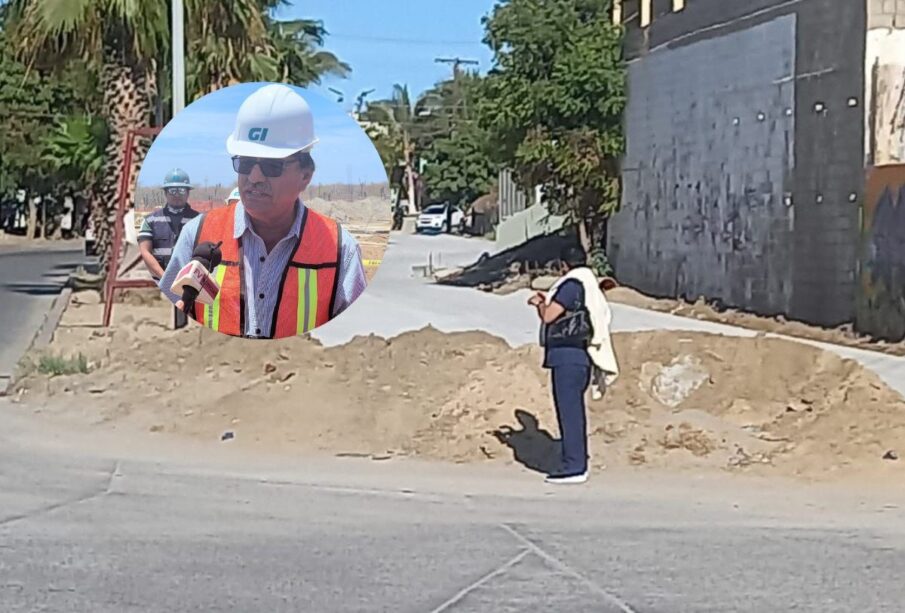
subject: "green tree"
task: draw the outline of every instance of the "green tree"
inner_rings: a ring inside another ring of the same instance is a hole
[[[522,187],[530,191],[539,184],[554,214],[566,215],[568,222],[576,225],[586,253],[602,243],[606,220],[619,206],[619,160],[624,149],[622,115],[626,100],[625,70],[622,55],[622,28],[611,23],[611,0],[503,0],[484,21],[485,40],[495,55],[495,66],[486,77],[478,109],[481,125],[488,130],[497,161],[513,169]]]
[[[4,23],[5,13],[0,9],[0,114],[5,118],[4,129],[0,131],[0,195],[12,202],[17,191],[24,189],[29,210],[29,235],[36,238],[37,214],[32,204],[33,196],[61,195],[65,189],[64,182],[55,165],[44,157],[46,143],[53,135],[55,122],[61,122],[66,115],[91,107],[97,96],[92,92],[90,79],[86,79],[74,68],[51,75],[44,75],[30,69],[15,58]]]
[[[81,115],[58,119],[53,128],[44,139],[42,159],[58,174],[59,178],[68,183],[73,194],[91,197],[101,175],[104,163],[104,150],[107,139],[106,126],[101,118]]]
[[[467,205],[488,191],[494,182],[495,176],[494,166],[490,161],[490,155],[485,133],[473,124],[463,124],[449,135],[433,141],[424,154],[426,164],[424,176],[428,192],[433,199],[450,201],[460,205]]]
[[[101,113],[109,130],[100,192],[93,205],[93,216],[102,264],[109,260],[115,208],[120,199],[123,173],[127,171],[132,179],[126,186],[125,199],[131,200],[139,168],[149,144],[140,140],[133,151],[132,168],[124,169],[123,145],[130,130],[152,124],[154,111],[163,107],[158,85],[168,72],[156,59],[169,57],[169,0],[11,0],[7,6],[10,11],[10,38],[15,41],[21,59],[40,68],[64,67],[75,59],[83,61],[98,76],[103,98]],[[313,54],[314,69],[304,64],[305,54],[287,52],[285,46],[293,34],[275,32],[269,14],[282,0],[185,0],[187,96],[190,100],[232,83],[244,81],[286,79],[302,86],[310,81],[296,77],[334,69],[325,57]],[[310,27],[305,35],[295,34],[297,43],[311,43]]]
[[[424,179],[430,196],[435,199],[448,200],[458,204],[468,204],[487,192],[493,183],[497,169],[492,160],[487,132],[478,125],[475,113],[475,107],[480,94],[481,80],[477,75],[463,72],[425,92],[418,101],[424,112],[419,114],[418,146],[425,163]]]

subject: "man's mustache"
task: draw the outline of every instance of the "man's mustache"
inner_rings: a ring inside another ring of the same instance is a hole
[[[248,183],[244,189],[246,191],[256,191],[268,195],[270,195],[267,183],[259,182],[261,183]]]

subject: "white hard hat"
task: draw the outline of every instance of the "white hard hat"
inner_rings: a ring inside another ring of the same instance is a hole
[[[240,192],[238,187],[234,188],[226,199],[227,203],[232,200],[237,200],[237,201],[241,199]]]
[[[314,134],[313,118],[309,104],[298,93],[288,86],[280,84],[270,84],[259,89],[249,96],[239,108],[233,133],[228,138],[226,143],[227,151],[231,155],[266,158],[285,158],[298,152],[310,150],[318,141]]]

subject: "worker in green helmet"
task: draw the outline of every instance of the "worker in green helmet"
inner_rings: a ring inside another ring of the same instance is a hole
[[[171,257],[173,249],[184,225],[199,214],[188,203],[189,192],[192,188],[188,174],[184,170],[176,168],[165,175],[163,189],[166,199],[166,205],[156,209],[144,220],[138,235],[139,246],[142,258],[153,278],[157,281],[162,277]]]

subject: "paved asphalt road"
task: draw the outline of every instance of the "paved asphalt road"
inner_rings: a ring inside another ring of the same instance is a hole
[[[55,297],[60,293],[69,274],[85,261],[82,250],[72,248],[49,250],[24,250],[14,247],[0,247],[0,386],[5,384],[2,377],[12,373],[18,360],[27,348],[40,326]]]
[[[207,446],[132,436],[120,429],[106,435],[51,421],[8,399],[0,399],[0,609],[3,613],[88,611],[99,613],[211,611],[440,612],[581,611],[667,613],[698,612],[901,612],[905,601],[905,505],[900,483],[884,492],[861,495],[768,482],[644,473],[595,475],[586,486],[553,488],[518,466],[458,466],[397,460],[374,462],[360,459],[244,457],[228,443]],[[80,259],[77,253],[0,255],[0,338],[4,367],[35,331],[65,271]]]
[[[695,612],[900,612],[905,601],[905,517],[900,506],[872,500],[860,506],[831,496],[810,498],[799,488],[754,488],[732,480],[707,484],[686,477],[654,478],[599,475],[585,486],[555,488],[517,467],[450,466],[399,460],[381,462],[333,458],[284,460],[281,466],[235,456],[228,462],[214,449],[147,454],[120,432],[117,451],[94,435],[78,442],[70,430],[56,437],[9,400],[0,402],[0,417],[5,425],[0,437],[0,610],[9,613],[40,611],[149,612],[216,611],[285,611],[504,612],[508,611]]]

